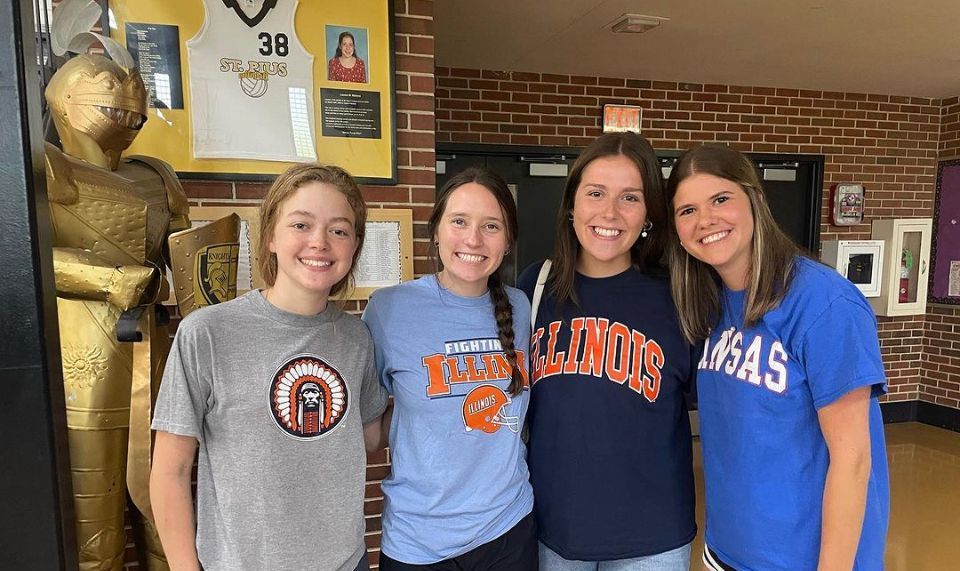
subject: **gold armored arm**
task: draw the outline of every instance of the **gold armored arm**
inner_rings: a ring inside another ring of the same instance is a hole
[[[54,248],[54,270],[58,295],[69,298],[108,301],[123,312],[139,304],[148,290],[156,287],[157,269],[138,265],[115,266],[104,262],[86,250],[70,248]]]

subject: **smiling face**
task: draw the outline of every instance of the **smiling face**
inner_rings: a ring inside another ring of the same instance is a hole
[[[754,231],[754,221],[749,197],[738,183],[709,174],[699,173],[686,178],[678,186],[672,203],[674,220],[681,245],[690,255],[711,266],[716,270],[727,287],[736,290],[744,290],[750,266]]]
[[[354,212],[343,193],[328,184],[314,181],[303,185],[281,204],[268,249],[277,256],[277,276],[270,294],[270,301],[285,308],[298,307],[300,301],[312,303],[328,298],[332,287],[350,272],[354,253],[357,247]]]
[[[343,57],[349,58],[354,56],[354,51],[355,47],[353,38],[348,35],[344,35],[341,40],[339,46]]]
[[[572,224],[581,248],[577,259],[577,272],[592,277],[605,277],[615,275],[628,269],[632,262],[630,251],[639,237],[647,218],[641,173],[635,163],[623,154],[598,158],[591,162],[583,169],[580,181],[575,193]]]
[[[439,255],[444,268],[437,277],[443,286],[461,296],[475,297],[483,294],[487,289],[487,278],[498,269],[509,246],[510,238],[502,209],[492,192],[482,185],[475,182],[469,182],[457,188],[449,196],[437,226],[434,238],[438,245]]]

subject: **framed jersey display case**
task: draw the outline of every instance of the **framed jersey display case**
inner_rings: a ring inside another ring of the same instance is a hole
[[[148,120],[127,153],[154,156],[169,162],[183,178],[265,179],[284,171],[292,162],[319,161],[344,167],[363,184],[396,184],[396,161],[392,1],[364,0],[343,3],[314,0],[167,0],[160,2],[109,0],[111,36],[127,47],[139,67],[150,94],[151,104]]]

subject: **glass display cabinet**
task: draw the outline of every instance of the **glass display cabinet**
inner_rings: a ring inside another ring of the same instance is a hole
[[[888,219],[872,221],[872,239],[885,242],[885,252],[883,256],[882,281],[880,295],[869,300],[877,315],[884,316],[897,316],[923,314],[926,310],[932,227],[932,219]]]

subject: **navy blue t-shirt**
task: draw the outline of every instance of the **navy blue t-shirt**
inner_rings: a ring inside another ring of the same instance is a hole
[[[575,285],[580,307],[570,305],[560,314],[546,284],[531,342],[531,402],[529,412],[529,465],[541,542],[567,559],[599,561],[647,556],[675,549],[691,541],[696,533],[691,433],[683,394],[695,372],[696,354],[682,336],[667,281],[631,269],[613,277],[596,279],[577,274]],[[517,284],[531,298],[541,263],[526,268]]]

